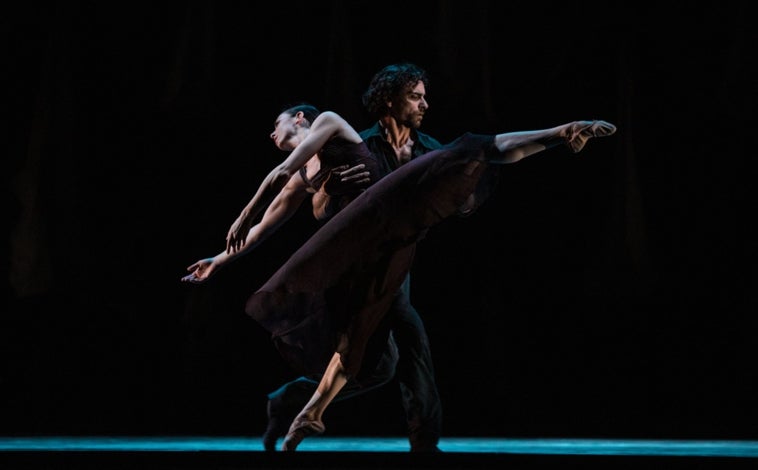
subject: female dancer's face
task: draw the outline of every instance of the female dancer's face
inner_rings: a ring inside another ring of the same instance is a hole
[[[295,139],[297,132],[299,119],[297,115],[293,116],[285,112],[279,115],[276,120],[274,126],[274,131],[269,135],[278,149],[286,151],[290,151],[294,149],[299,142]]]

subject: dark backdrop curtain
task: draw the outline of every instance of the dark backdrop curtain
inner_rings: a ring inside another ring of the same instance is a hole
[[[447,435],[756,438],[755,367],[756,306],[755,159],[753,155],[756,32],[748,20],[747,2],[727,2],[710,9],[662,10],[660,5],[543,4],[478,1],[460,2],[294,2],[262,8],[250,2],[58,2],[15,5],[4,19],[9,43],[7,151],[3,162],[5,228],[0,387],[1,433],[260,433],[265,427],[265,394],[292,376],[275,353],[266,335],[241,311],[244,300],[317,226],[305,209],[265,246],[200,287],[179,283],[186,265],[223,250],[226,231],[267,171],[283,157],[267,138],[280,109],[303,100],[341,113],[360,130],[372,124],[359,99],[374,72],[390,62],[413,61],[430,72],[429,111],[422,129],[445,142],[466,131],[489,133],[548,127],[576,119],[605,119],[619,125],[615,137],[592,142],[578,157],[559,149],[509,167],[494,198],[470,218],[446,222],[422,241],[413,275],[413,301],[427,323],[444,401]],[[361,398],[333,405],[329,432],[404,434],[397,387],[390,386]]]

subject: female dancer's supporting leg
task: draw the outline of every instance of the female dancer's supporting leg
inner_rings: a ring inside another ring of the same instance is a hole
[[[322,434],[325,430],[325,426],[321,420],[323,413],[329,404],[347,382],[348,377],[341,362],[339,353],[334,353],[320,382],[313,396],[293,421],[285,438],[282,445],[282,451],[294,451],[299,444],[305,437],[316,434]]]

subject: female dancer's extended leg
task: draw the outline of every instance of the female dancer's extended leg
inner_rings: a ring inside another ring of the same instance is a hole
[[[526,157],[563,143],[574,153],[581,151],[590,138],[609,136],[616,132],[616,126],[604,121],[576,121],[547,129],[532,131],[521,131],[494,135],[494,144],[499,153],[487,163],[502,164],[514,163]],[[322,433],[326,430],[321,418],[325,410],[339,391],[346,383],[348,378],[339,353],[335,351],[314,395],[293,421],[282,445],[283,451],[294,451],[305,437]],[[481,163],[473,159],[470,165],[471,170]],[[481,149],[472,149],[477,152]]]

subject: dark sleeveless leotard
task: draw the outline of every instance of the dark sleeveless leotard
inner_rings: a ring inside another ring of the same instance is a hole
[[[333,168],[346,164],[352,166],[359,164],[367,165],[365,171],[370,171],[370,183],[374,183],[379,177],[379,167],[376,159],[364,142],[353,143],[340,138],[335,138],[328,141],[322,148],[319,154],[321,165],[319,171],[312,177],[308,179],[306,167],[300,168],[300,174],[303,179],[314,191],[318,191],[327,180]],[[360,194],[361,190],[354,190],[339,194],[332,194],[329,204],[330,208],[327,212],[333,214],[345,207],[352,200]]]

